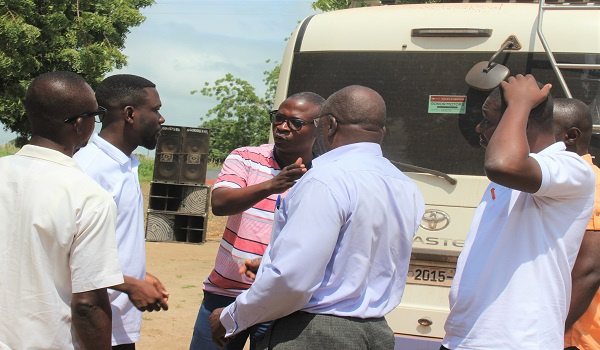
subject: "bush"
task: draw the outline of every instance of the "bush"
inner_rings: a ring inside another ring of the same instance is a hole
[[[140,164],[138,170],[139,179],[141,183],[151,182],[153,177],[154,165],[154,158],[141,155],[137,154],[136,156],[140,159]]]
[[[0,146],[0,157],[11,155],[12,155],[19,151],[19,148],[17,147],[12,143],[7,143],[7,144]]]

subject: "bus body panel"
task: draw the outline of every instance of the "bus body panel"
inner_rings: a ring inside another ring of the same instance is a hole
[[[488,61],[509,36],[515,36],[523,48],[500,53],[495,61],[510,68],[511,74],[532,74],[541,82],[553,84],[552,94],[556,97],[565,97],[536,33],[538,4],[508,3],[458,3],[379,6],[336,11],[315,15],[304,20],[292,35],[284,53],[275,100],[276,107],[289,95],[302,91],[312,91],[325,97],[345,86],[356,84],[371,87],[382,95],[387,105],[386,135],[382,147],[385,156],[393,161],[443,172],[457,180],[455,186],[441,177],[425,172],[399,168],[415,181],[424,196],[427,211],[414,240],[408,279],[401,304],[386,317],[393,331],[398,334],[395,349],[430,349],[445,335],[443,327],[448,311],[449,274],[455,269],[457,259],[469,229],[474,212],[489,182],[483,171],[484,149],[480,146],[475,127],[482,118],[481,107],[488,93],[470,88],[463,79],[472,66],[481,61]],[[544,32],[558,62],[600,64],[600,11],[547,11],[544,20]],[[573,96],[589,104],[595,119],[593,124],[600,124],[600,72],[587,70],[562,70]],[[412,36],[412,30],[423,29],[448,29],[466,28],[488,30],[489,36],[467,37],[432,36],[428,37]],[[442,98],[462,99],[463,103],[449,113],[443,113],[436,101]],[[600,155],[600,137],[594,135],[590,148],[593,154]]]

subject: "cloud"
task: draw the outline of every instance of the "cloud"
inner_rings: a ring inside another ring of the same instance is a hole
[[[287,43],[284,39],[292,33],[300,20],[313,13],[309,1],[278,1],[175,1],[171,2],[159,1],[152,7],[143,11],[148,19],[139,27],[133,28],[127,39],[125,53],[128,57],[128,66],[110,74],[127,73],[142,75],[156,83],[164,105],[162,109],[170,124],[183,125],[197,125],[208,110],[217,104],[216,100],[198,94],[190,95],[190,91],[202,88],[205,82],[211,83],[228,73],[250,82],[257,90],[258,95],[264,93],[264,71],[272,69],[275,61],[280,61]]]
[[[128,57],[128,65],[122,69],[113,71],[107,75],[125,73],[141,75],[151,80],[156,84],[163,103],[161,110],[170,125],[197,126],[210,108],[216,105],[217,101],[199,94],[191,95],[190,91],[202,88],[205,82],[211,83],[229,73],[248,81],[255,87],[259,95],[264,94],[263,72],[272,69],[275,61],[280,62],[286,45],[285,38],[290,36],[301,20],[314,13],[310,6],[311,1],[287,0],[258,1],[254,0],[231,0],[209,1],[187,0],[157,0],[156,4],[141,11],[148,18],[138,27],[132,28],[126,40],[124,52]],[[0,144],[13,139],[15,135],[0,131]]]

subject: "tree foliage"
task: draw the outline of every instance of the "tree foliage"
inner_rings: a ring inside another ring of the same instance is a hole
[[[4,124],[5,128],[18,133],[21,143],[30,136],[29,126],[26,120],[23,104],[27,87],[31,79],[42,73],[60,70],[77,72],[83,76],[93,87],[102,80],[103,76],[114,68],[122,68],[126,63],[126,57],[121,51],[124,47],[125,39],[130,27],[140,25],[145,19],[138,10],[153,4],[155,0],[0,0],[0,121]]]
[[[222,162],[233,149],[244,146],[265,144],[268,140],[270,127],[269,112],[273,107],[274,97],[278,79],[280,66],[276,65],[271,71],[265,71],[263,80],[266,85],[265,97],[259,97],[255,89],[248,81],[235,77],[231,74],[227,74],[222,78],[217,80],[212,84],[206,82],[204,87],[200,91],[202,95],[216,98],[219,102],[215,107],[209,110],[200,127],[211,128],[209,159],[214,162]],[[198,91],[191,91],[192,95]]]
[[[367,7],[372,5],[374,1],[364,0],[318,0],[312,2],[312,8],[316,10],[320,10],[324,12],[332,11],[337,10],[346,9],[350,7]],[[440,0],[397,0],[393,1],[385,1],[385,3],[405,4],[409,4],[428,3],[440,2]]]
[[[319,0],[312,2],[312,8],[316,10],[320,10],[324,12],[332,11],[341,9],[345,9],[349,7],[351,2],[350,0]]]

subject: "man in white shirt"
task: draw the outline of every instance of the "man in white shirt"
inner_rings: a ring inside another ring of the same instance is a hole
[[[258,322],[275,320],[259,347],[273,349],[347,349],[391,349],[394,345],[393,333],[383,317],[400,303],[406,279],[413,237],[424,211],[423,199],[416,185],[383,156],[380,145],[385,133],[385,103],[377,92],[363,86],[349,86],[333,94],[324,104],[321,114],[315,121],[318,142],[325,154],[313,160],[313,166],[277,205],[271,243],[264,256],[255,283],[228,307],[215,310],[211,316],[214,341],[223,345],[228,337]]]
[[[111,311],[106,288],[124,282],[120,271],[115,239],[116,207],[109,194],[83,173],[71,157],[75,151],[87,142],[94,128],[94,119],[102,116],[104,112],[97,105],[93,91],[81,76],[70,72],[53,72],[40,75],[29,84],[24,105],[32,130],[32,140],[15,155],[0,158],[0,283],[0,349],[110,349],[110,333]]]
[[[532,75],[519,75],[510,78],[490,94],[483,106],[483,119],[477,127],[482,146],[486,147],[485,164],[486,175],[491,181],[474,216],[473,222],[457,264],[457,272],[450,291],[450,312],[445,325],[446,335],[442,343],[442,349],[484,349],[488,350],[529,349],[563,349],[564,326],[570,299],[571,285],[570,273],[592,211],[594,200],[595,177],[590,166],[574,152],[567,151],[563,142],[556,142],[553,127],[552,111],[553,107],[549,84],[540,88]]]
[[[161,102],[155,85],[147,79],[133,75],[122,74],[109,77],[102,81],[96,90],[96,98],[100,106],[107,109],[100,133],[92,136],[90,143],[75,154],[74,158],[85,172],[111,194],[117,205],[117,226],[116,235],[121,266],[124,276],[125,282],[109,291],[113,315],[112,330],[112,340],[113,348],[122,350],[135,349],[135,342],[139,341],[142,317],[141,311],[157,311],[168,308],[168,294],[161,282],[155,277],[146,272],[143,200],[138,177],[139,159],[131,153],[139,146],[154,150],[161,130],[161,125],[165,120],[160,113]]]

